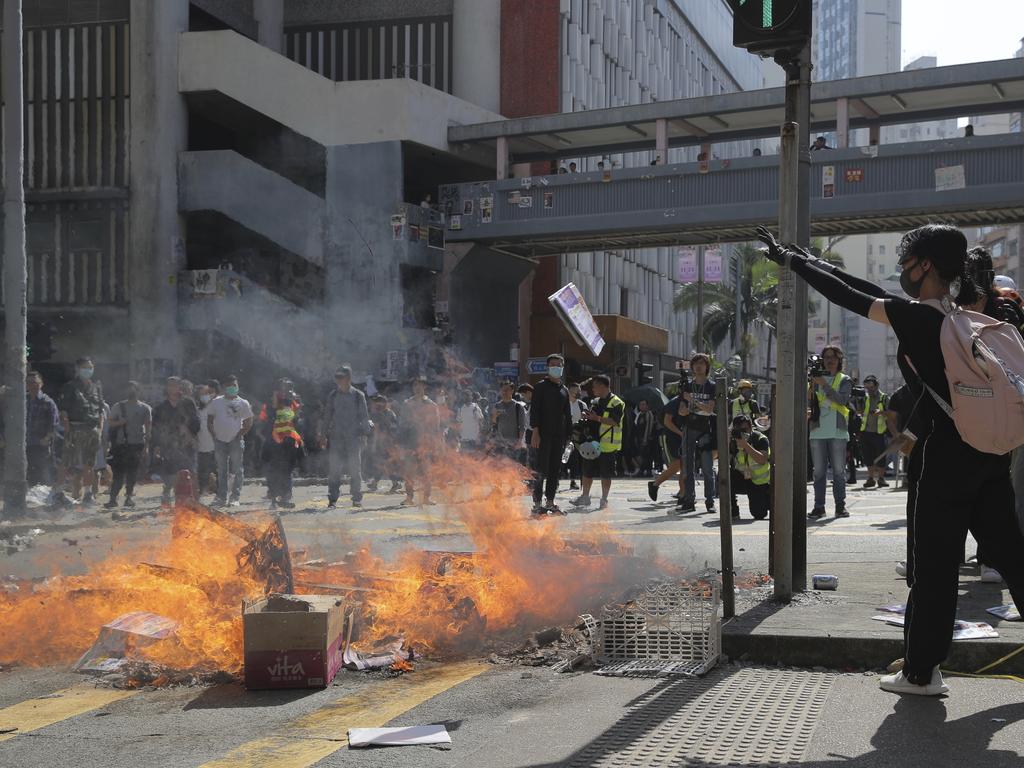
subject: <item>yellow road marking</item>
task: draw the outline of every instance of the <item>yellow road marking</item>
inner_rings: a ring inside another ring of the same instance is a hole
[[[379,685],[369,685],[365,690],[337,700],[282,727],[278,733],[239,746],[223,757],[204,764],[201,768],[305,768],[347,746],[347,729],[355,727],[380,727],[396,717],[441,693],[484,672],[488,667],[478,662],[466,662],[436,668],[389,680]]]
[[[18,728],[14,732],[0,735],[1,742],[107,705],[134,695],[133,691],[97,688],[82,685],[70,688],[51,694],[52,698],[42,698],[30,699],[0,710],[0,730]]]

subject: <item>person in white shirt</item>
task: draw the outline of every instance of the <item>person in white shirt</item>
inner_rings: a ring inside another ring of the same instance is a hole
[[[197,491],[200,495],[205,492],[216,493],[217,488],[215,448],[213,438],[209,430],[207,421],[209,405],[220,393],[220,382],[215,379],[211,379],[197,388],[197,405],[200,422],[200,430],[197,438],[198,452],[198,464]]]
[[[465,453],[472,453],[478,451],[481,443],[484,415],[478,404],[472,399],[472,393],[467,390],[461,393],[459,406],[456,415],[456,420],[459,426],[460,442],[460,450]]]
[[[231,375],[225,380],[224,394],[211,402],[207,409],[207,427],[214,440],[218,479],[217,504],[228,504],[228,478],[233,474],[230,501],[231,506],[239,506],[244,477],[243,461],[245,436],[253,425],[253,412],[248,401],[240,397],[237,377]]]

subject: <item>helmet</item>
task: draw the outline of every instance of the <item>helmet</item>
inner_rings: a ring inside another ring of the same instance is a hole
[[[581,442],[578,446],[578,451],[582,458],[588,460],[596,460],[600,455],[600,443],[595,440]]]
[[[997,275],[994,279],[994,284],[996,288],[1008,288],[1015,291],[1017,288],[1015,281],[1011,277],[1004,275]]]
[[[753,389],[754,385],[750,380],[744,379],[737,382],[736,388],[739,389],[749,388]]]

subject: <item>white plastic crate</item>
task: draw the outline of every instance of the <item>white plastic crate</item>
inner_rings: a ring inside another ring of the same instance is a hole
[[[720,588],[716,581],[692,583],[653,583],[646,585],[642,594],[624,606],[606,606],[602,612],[595,652],[595,659],[604,666],[598,674],[671,674],[702,675],[715,666],[720,655],[721,643],[721,624],[719,616]]]

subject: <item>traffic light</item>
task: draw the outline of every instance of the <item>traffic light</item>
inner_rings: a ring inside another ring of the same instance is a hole
[[[652,383],[653,381],[653,364],[638,361],[635,365],[636,375],[636,385],[639,386]]]
[[[727,0],[734,13],[734,46],[746,49],[750,52],[773,57],[797,52],[811,36],[813,0]]]
[[[43,321],[29,321],[27,325],[26,341],[28,357],[33,363],[44,362],[49,360],[56,354],[53,345],[54,329],[51,323]]]

